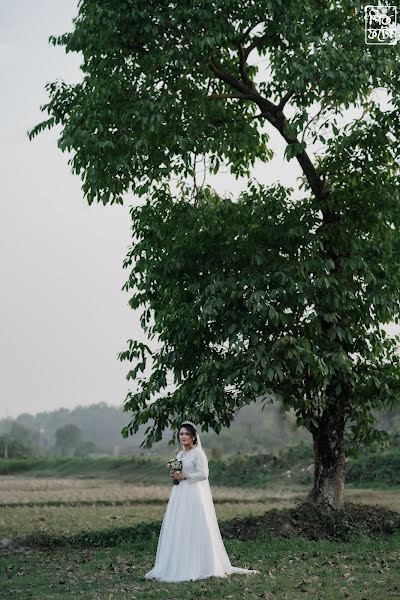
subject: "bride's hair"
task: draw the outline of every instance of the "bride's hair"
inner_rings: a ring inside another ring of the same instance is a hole
[[[197,432],[194,426],[190,424],[186,423],[183,423],[180,428],[179,431],[183,427],[187,430],[192,437],[193,439],[193,444],[196,445],[197,445]]]

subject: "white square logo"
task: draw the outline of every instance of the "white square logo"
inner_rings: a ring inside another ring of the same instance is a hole
[[[364,9],[365,13],[365,43],[368,45],[393,45],[397,43],[398,34],[397,29],[397,6],[366,5]]]

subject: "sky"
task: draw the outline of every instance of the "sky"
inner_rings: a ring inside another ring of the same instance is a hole
[[[0,156],[2,171],[0,182],[0,366],[0,418],[13,417],[25,412],[34,413],[101,402],[121,406],[132,383],[126,380],[129,364],[118,360],[117,353],[126,349],[126,339],[141,337],[139,315],[128,306],[129,294],[121,289],[129,274],[121,265],[131,243],[129,209],[136,199],[128,197],[124,206],[89,205],[83,196],[79,177],[71,173],[67,156],[56,147],[59,128],[42,133],[29,142],[26,132],[44,118],[39,106],[47,101],[45,82],[61,79],[71,84],[81,79],[79,54],[65,54],[64,49],[48,44],[48,37],[72,30],[72,18],[77,14],[77,0],[18,0],[0,4],[0,60],[3,87],[0,102],[1,125]],[[253,175],[267,184],[277,181],[295,187],[300,170],[296,161],[282,162],[284,146],[274,131],[268,130],[277,157],[266,165],[257,165]],[[245,184],[222,174],[208,180],[220,191],[238,192]]]
[[[117,354],[138,328],[137,317],[127,305],[130,296],[121,290],[128,273],[121,267],[130,242],[129,206],[88,205],[82,194],[80,178],[71,174],[67,156],[56,147],[59,129],[43,133],[30,142],[26,132],[44,118],[39,108],[47,99],[45,83],[59,78],[71,83],[80,80],[80,58],[48,43],[48,36],[71,30],[76,8],[76,1],[20,0],[0,4],[0,63],[2,68],[1,131],[0,271],[1,283],[0,308],[1,331],[0,342],[0,417],[51,410],[101,402],[118,405],[123,403],[129,383],[125,378],[128,364],[119,362]]]

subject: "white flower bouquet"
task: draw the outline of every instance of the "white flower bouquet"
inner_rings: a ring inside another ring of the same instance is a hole
[[[180,472],[182,471],[182,461],[176,458],[172,458],[167,464],[167,466],[171,469],[173,469]],[[175,485],[179,484],[179,480],[175,479],[173,479],[173,484]]]

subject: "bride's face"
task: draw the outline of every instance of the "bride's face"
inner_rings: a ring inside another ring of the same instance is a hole
[[[183,427],[180,430],[179,434],[180,442],[184,445],[192,445],[193,441],[193,439],[191,435],[187,429]]]

